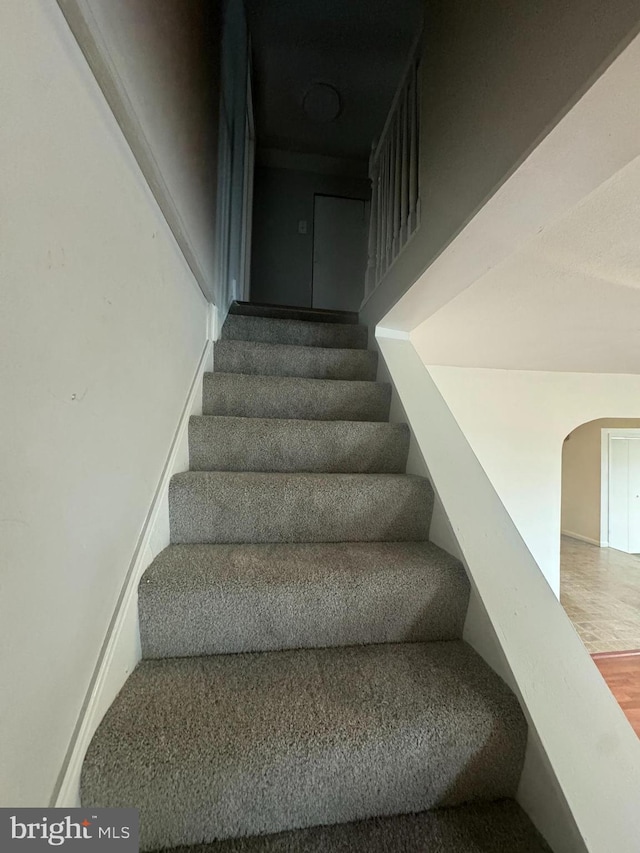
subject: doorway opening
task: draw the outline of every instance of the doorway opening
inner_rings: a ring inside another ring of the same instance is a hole
[[[640,419],[600,419],[580,425],[565,438],[562,451],[561,543],[560,552],[560,600],[580,637],[635,729],[640,735],[640,496],[640,450]]]
[[[561,601],[588,650],[594,654],[640,650],[640,496],[640,453],[640,420],[600,419],[580,425],[565,438],[562,453],[562,478],[560,586]]]
[[[358,311],[413,233],[419,218],[418,165],[420,104],[417,81],[422,47],[424,0],[399,0],[391,6],[384,0],[324,0],[323,4],[290,0],[245,0],[253,60],[256,145],[252,228],[250,302],[329,311]]]

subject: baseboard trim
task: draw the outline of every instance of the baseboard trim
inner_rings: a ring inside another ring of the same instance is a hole
[[[615,658],[640,657],[640,649],[629,649],[631,650],[609,651],[598,652],[590,654],[593,660],[601,660]]]
[[[571,531],[562,530],[561,535],[599,547],[601,547],[601,541],[593,539]]]
[[[202,375],[211,368],[212,341],[208,340],[205,345],[185,402],[153,500],[143,526],[90,682],[50,803],[54,807],[70,808],[79,806],[79,786],[82,763],[91,740],[104,714],[141,657],[138,624],[137,591],[140,578],[155,556],[169,544],[168,488],[172,475],[188,468],[188,427],[190,415],[202,413]]]

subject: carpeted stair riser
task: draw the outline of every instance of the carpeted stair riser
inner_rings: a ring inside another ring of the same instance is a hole
[[[143,661],[132,674],[102,722],[88,752],[82,774],[82,800],[97,807],[137,806],[141,811],[141,850],[349,821],[375,816],[422,811],[436,806],[509,797],[516,793],[527,737],[527,727],[517,701],[501,679],[465,643],[454,641],[442,643],[365,646]]]
[[[235,315],[252,316],[277,319],[301,320],[309,322],[327,323],[358,324],[358,312],[336,311],[324,309],[319,309],[272,305],[234,301],[229,308],[229,314]]]
[[[214,371],[225,373],[238,373],[260,375],[286,376],[344,380],[375,381],[377,369],[377,353],[366,350],[328,348],[257,343],[252,341],[223,341],[216,342],[214,353]]]
[[[329,421],[316,421],[198,416],[190,418],[189,429],[190,469],[197,471],[315,472],[324,473],[401,473],[405,471],[409,444],[409,431],[405,424]]]
[[[285,344],[298,346],[327,347],[342,349],[367,349],[368,341],[368,331],[366,326],[337,323],[339,324],[309,322],[297,320],[287,320],[229,314],[221,331],[221,340],[241,340],[275,344]]]
[[[353,853],[357,851],[361,853],[551,853],[550,849],[520,807],[512,800],[502,800],[492,803],[479,803],[418,813],[371,819],[330,826],[322,826],[270,835],[225,840],[202,845],[174,848],[166,853]]]
[[[232,545],[174,545],[164,550],[146,571],[139,588],[140,633],[144,658],[173,657],[363,644],[444,640],[461,638],[470,589],[464,569],[458,561],[431,543],[357,543],[324,544]]]
[[[427,541],[434,494],[427,480],[420,477],[386,474],[307,474],[207,472],[185,472],[172,477],[169,493],[171,543],[229,543],[385,541]]]
[[[266,418],[387,422],[391,396],[391,386],[383,383],[247,375],[239,374],[205,373],[203,383],[203,414],[208,415]]]

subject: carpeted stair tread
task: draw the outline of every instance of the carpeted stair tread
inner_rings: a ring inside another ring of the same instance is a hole
[[[249,545],[173,545],[163,551],[145,572],[139,588],[140,631],[143,657],[150,658],[391,642],[447,640],[461,638],[470,590],[464,568],[455,558],[431,543],[357,543]]]
[[[433,502],[433,493],[429,481],[417,476],[386,474],[343,474],[224,472],[190,472],[173,475],[169,490],[170,529],[172,543],[220,543],[386,541],[427,541]]]
[[[391,395],[390,384],[361,381],[345,381],[273,376],[256,376],[240,374],[205,373],[203,383],[203,413],[207,415],[315,420],[338,420],[383,422],[388,420]]]
[[[436,809],[426,812],[371,819],[349,823],[315,827],[272,835],[230,839],[209,844],[175,848],[166,853],[551,853],[550,849],[527,816],[514,800],[506,799],[490,803],[483,803]]]
[[[135,806],[140,809],[142,850],[199,843],[230,837],[268,833],[377,816],[422,811],[437,806],[514,796],[518,784],[527,738],[526,722],[511,691],[471,648],[459,640],[440,643],[377,645],[143,661],[133,672],[103,720],[91,744],[83,768],[81,791],[83,806],[99,807]]]
[[[280,319],[229,314],[226,319],[221,332],[221,340],[243,340],[267,343],[322,347],[368,349],[368,330],[366,326],[340,323],[320,323],[289,319]]]
[[[361,349],[343,349],[312,346],[297,346],[238,340],[220,340],[215,347],[214,371],[218,372],[303,377],[329,379],[375,381],[377,368],[377,353]]]
[[[358,312],[336,311],[324,309],[303,308],[294,306],[276,305],[234,301],[229,308],[229,313],[233,314],[281,319],[303,320],[308,322],[358,324]]]
[[[364,422],[245,418],[206,416],[193,416],[189,424],[189,449],[191,470],[356,473],[400,473],[405,471],[409,442],[409,430],[405,424],[397,424]]]

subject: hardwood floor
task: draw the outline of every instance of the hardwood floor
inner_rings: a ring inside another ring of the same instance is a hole
[[[596,654],[592,656],[594,661],[638,736],[640,736],[640,651],[633,652]]]

